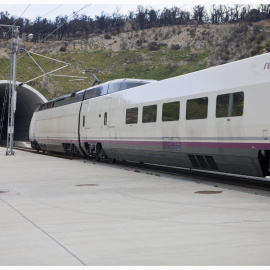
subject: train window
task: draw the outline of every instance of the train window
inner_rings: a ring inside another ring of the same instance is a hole
[[[73,103],[82,101],[83,99],[84,93],[82,92],[83,93],[79,93],[72,97],[70,97],[70,99],[69,103]]]
[[[145,106],[143,107],[143,111],[142,122],[145,123],[156,122],[157,116],[157,105],[151,105],[149,106]]]
[[[105,112],[104,115],[104,125],[107,125],[107,112]]]
[[[52,103],[52,107],[58,107],[74,103],[82,101],[83,97],[83,93],[76,94],[74,93],[69,96],[65,97],[64,97],[53,102],[55,103],[53,105]]]
[[[97,87],[93,89],[86,90],[84,97],[84,100],[90,99],[96,97],[97,97],[101,95],[101,87]]]
[[[85,127],[85,114],[83,117],[83,127]]]
[[[49,109],[53,107],[53,101],[43,104],[45,105],[44,109]]]
[[[201,119],[205,119],[207,118],[208,106],[208,98],[206,97],[202,98],[199,98],[195,99],[187,100],[186,114],[186,119],[189,120]]]
[[[136,124],[138,121],[138,108],[129,108],[131,109],[127,109],[126,112],[126,124]]]
[[[124,90],[132,88],[143,85],[145,83],[139,82],[125,82],[127,81],[123,82],[122,81],[120,90]]]
[[[178,101],[176,102],[165,103],[163,104],[162,113],[162,121],[175,121],[179,120],[180,104],[180,102]]]
[[[59,107],[67,104],[67,100],[64,98],[63,99],[57,100],[55,101],[54,106],[55,107]]]
[[[38,102],[37,107],[35,111],[36,112],[40,111],[41,105],[41,103],[39,103]]]
[[[39,111],[41,111],[45,109],[45,107],[46,103],[44,103],[40,105]]]
[[[217,96],[216,109],[216,116],[217,118],[228,117],[242,116],[243,114],[244,100],[244,92],[235,92],[237,93],[232,93],[228,94],[220,95]]]

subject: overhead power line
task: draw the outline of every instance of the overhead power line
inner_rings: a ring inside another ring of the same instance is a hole
[[[30,3],[18,18],[13,25],[13,26],[10,27],[6,34],[7,35],[12,28],[14,25],[15,27],[15,25],[22,16],[27,10],[30,6]]]
[[[62,4],[52,10],[41,17],[42,18],[43,18],[51,13],[60,7],[64,5]]]
[[[75,12],[74,12],[67,17],[62,24],[49,34],[42,40],[38,43],[33,46],[30,50],[35,46],[39,45],[40,44],[54,33],[59,29],[65,24],[67,23],[68,19],[72,16],[74,17],[76,15],[81,11],[86,8],[92,5],[93,4],[86,4],[86,5],[82,7],[82,8]]]
[[[30,57],[43,73],[43,74],[35,78],[29,80],[25,82],[20,84],[19,86],[26,84],[32,81],[42,77],[45,75],[48,75],[64,68],[68,66],[70,66],[70,64],[56,59],[50,57],[44,56],[43,55],[31,52],[31,53],[27,51],[26,50],[21,48],[20,50],[26,52]],[[58,62],[62,64],[64,65],[61,67],[56,69],[49,72],[45,72],[41,67],[31,55],[32,54],[33,54],[50,60]]]
[[[30,53],[30,51],[34,46],[38,45],[60,28],[66,23],[67,23],[69,17],[74,16],[80,12],[81,11],[90,6],[92,5],[90,4],[86,4],[80,9],[76,11],[69,15],[63,24],[62,24],[55,30],[51,33],[44,39],[40,42],[34,45],[29,49],[28,53],[27,54],[25,50],[24,53],[24,54],[18,57],[18,61],[19,60],[29,53]],[[63,5],[59,5],[58,7],[52,10],[48,13],[43,16],[45,16],[50,13],[57,9],[58,8],[62,6]],[[30,6],[30,3],[25,10],[24,10],[20,16],[21,17],[27,10]],[[9,30],[15,27],[14,26],[17,23],[18,19],[14,24],[13,26],[9,26],[10,27]],[[1,25],[0,28],[3,32],[6,36],[8,32],[6,32],[2,29]],[[54,72],[56,71],[55,69]],[[37,79],[36,77],[35,79]]]
[[[19,60],[29,53],[30,53],[31,50],[35,47],[40,44],[54,33],[59,29],[66,23],[67,23],[69,17],[74,16],[84,9],[92,5],[93,4],[87,4],[85,5],[80,9],[78,11],[74,12],[68,16],[66,20],[58,27],[48,35],[42,40],[38,43],[35,44],[29,49],[27,53],[26,53],[25,49],[24,52],[23,50],[24,54],[20,56],[18,60]],[[57,7],[58,9],[61,5]],[[56,9],[55,7],[54,11]],[[52,9],[51,13],[53,11]]]

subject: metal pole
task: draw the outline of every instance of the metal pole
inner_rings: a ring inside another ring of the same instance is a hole
[[[11,53],[11,59],[13,59],[13,61],[11,60],[13,67],[14,68],[10,68],[10,72],[11,72],[10,76],[9,107],[8,125],[7,140],[7,146],[6,155],[13,155],[15,154],[13,149],[14,139],[14,125],[16,106],[17,99],[16,82],[17,57],[17,55],[19,44],[19,32],[18,27],[12,27],[12,32]],[[12,79],[12,90],[11,87],[11,77]]]
[[[10,117],[10,106],[11,102],[10,98],[11,100],[12,88],[12,79],[13,63],[13,59],[12,48],[11,46],[11,50],[10,65],[10,80],[9,85],[8,102],[8,118],[7,135],[7,144],[6,155],[10,154],[9,153],[9,144],[10,138],[9,133]]]

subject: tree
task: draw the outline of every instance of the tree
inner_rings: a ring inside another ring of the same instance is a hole
[[[203,6],[198,5],[193,8],[193,19],[197,21],[198,24],[204,24],[202,23],[206,22],[206,14],[205,7]]]
[[[63,36],[67,33],[67,24],[66,26],[68,18],[67,16],[62,17],[64,16],[57,16],[56,19],[55,24],[55,28],[58,30],[56,31],[58,40],[62,40]]]
[[[150,9],[152,10],[148,11],[149,22],[149,26],[152,27],[156,27],[158,23],[158,16],[157,11],[153,10],[155,9]]]
[[[144,9],[143,6],[139,5],[137,8],[138,13],[136,15],[136,19],[140,26],[140,29],[143,29],[145,24],[146,14]]]

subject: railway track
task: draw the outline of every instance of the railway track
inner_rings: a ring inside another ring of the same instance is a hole
[[[169,176],[175,179],[191,181],[198,183],[203,183],[211,186],[220,187],[248,192],[261,195],[270,196],[270,179],[266,178],[252,177],[221,173],[216,172],[212,172],[197,170],[182,168],[163,166],[151,164],[140,164],[132,162],[125,162],[120,164],[131,169],[136,169],[135,171],[139,169],[148,171],[148,173],[153,174],[159,176]]]
[[[181,180],[191,181],[193,182],[206,184],[210,186],[219,187],[241,191],[242,191],[259,195],[270,196],[270,178],[265,178],[245,176],[214,172],[205,171],[182,168],[158,165],[145,163],[141,163],[129,161],[124,161],[118,160],[114,163],[113,163],[106,159],[102,159],[99,161],[88,159],[89,163],[99,163],[100,165],[113,166],[113,167],[117,166],[121,168],[139,173],[144,173],[157,176],[163,176]],[[71,160],[86,160],[81,157],[73,157],[66,154],[51,152],[38,152],[34,149],[21,147],[14,147],[15,150],[30,152],[34,154],[44,155],[49,156],[61,158]]]
[[[58,157],[60,158],[72,160],[76,158],[75,157],[69,156],[70,155],[54,152],[46,152],[42,151],[38,152],[35,150],[31,148],[23,147],[16,147],[18,146],[14,147],[13,146],[14,150],[18,150],[22,151],[29,152],[36,154],[46,155],[49,156]]]

